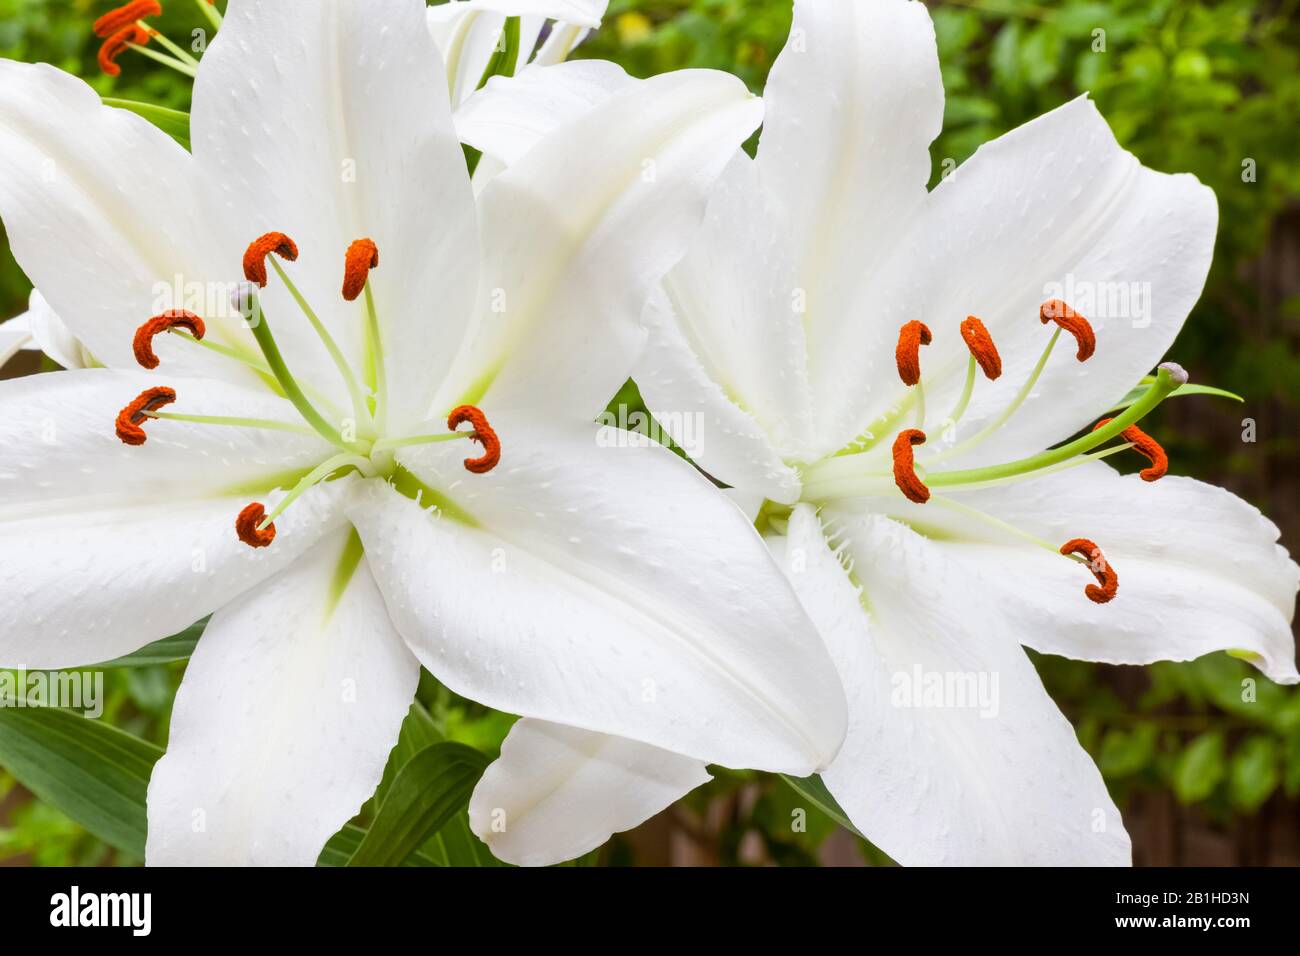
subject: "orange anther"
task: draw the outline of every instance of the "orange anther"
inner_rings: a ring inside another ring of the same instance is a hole
[[[186,328],[197,339],[203,339],[205,332],[205,325],[200,317],[189,311],[178,309],[167,311],[146,321],[136,331],[133,342],[133,350],[137,362],[146,369],[154,369],[160,364],[152,346],[152,340],[158,334],[176,327]]]
[[[172,388],[161,386],[145,390],[118,413],[115,425],[116,434],[123,443],[135,446],[143,445],[148,437],[141,426],[147,417],[146,413],[154,411],[176,400],[176,392]]]
[[[1065,543],[1059,550],[1062,555],[1077,555],[1084,558],[1100,585],[1088,584],[1085,589],[1085,595],[1094,602],[1100,604],[1106,604],[1116,596],[1118,583],[1116,573],[1106,560],[1097,545],[1089,539],[1075,538]]]
[[[1063,329],[1073,335],[1078,345],[1077,356],[1078,361],[1083,362],[1093,355],[1096,345],[1095,333],[1087,319],[1076,312],[1061,300],[1049,300],[1040,306],[1040,321],[1044,324],[1054,322]]]
[[[1160,444],[1136,425],[1130,425],[1119,434],[1124,441],[1132,444],[1135,450],[1147,458],[1151,464],[1139,473],[1142,479],[1149,482],[1156,481],[1168,472],[1168,457]],[[1107,418],[1101,420],[1093,428],[1094,432],[1114,420]]]
[[[273,522],[264,528],[258,528],[265,516],[264,506],[260,503],[251,503],[242,510],[237,517],[235,525],[238,537],[243,542],[253,548],[267,547],[272,543],[276,535],[276,529]]]
[[[273,253],[288,261],[295,261],[298,256],[298,248],[291,238],[280,232],[269,232],[255,240],[248,246],[243,258],[243,268],[246,279],[264,288],[268,281],[266,265],[266,257]]]
[[[901,327],[896,348],[896,361],[899,374],[905,385],[914,386],[919,382],[921,375],[919,360],[919,346],[930,344],[932,339],[930,329],[920,321],[913,320],[906,323]]]
[[[497,435],[480,409],[471,405],[462,405],[453,410],[449,415],[447,423],[450,430],[455,431],[461,423],[470,422],[474,428],[472,439],[483,445],[484,453],[480,458],[466,458],[463,466],[472,473],[483,474],[493,469],[499,463],[501,455],[501,444]]]
[[[121,74],[121,68],[116,62],[116,58],[128,49],[130,44],[143,46],[149,42],[150,33],[132,24],[109,36],[102,44],[97,56],[99,66],[106,75],[116,77]]]
[[[929,489],[915,474],[913,446],[926,442],[926,434],[918,429],[906,429],[897,436],[892,447],[894,479],[902,494],[913,502],[920,504],[926,503],[931,495]]]
[[[107,38],[142,19],[162,15],[162,9],[157,0],[132,0],[132,1],[106,13],[94,21],[93,30],[96,37]]]
[[[362,238],[351,243],[345,255],[345,274],[343,284],[343,298],[348,301],[354,301],[364,290],[370,270],[379,267],[379,253],[376,245],[370,238]]]
[[[986,327],[978,317],[969,316],[961,323],[960,332],[971,353],[987,378],[995,381],[1003,373],[1000,356]]]

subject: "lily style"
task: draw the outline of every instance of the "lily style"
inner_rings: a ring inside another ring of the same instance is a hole
[[[930,145],[941,129],[944,97],[932,23],[920,2],[796,0],[791,38],[770,73],[757,159],[737,155],[714,191],[704,228],[646,308],[651,338],[634,376],[651,411],[665,426],[698,415],[708,441],[686,449],[755,519],[825,640],[850,699],[846,744],[821,779],[860,833],[901,864],[1127,865],[1131,843],[1101,777],[1021,649],[1122,665],[1187,660],[1221,649],[1247,659],[1277,683],[1297,683],[1291,623],[1300,573],[1259,511],[1222,489],[1172,475],[1165,451],[1138,423],[1170,395],[1192,391],[1180,366],[1160,363],[1199,295],[1210,264],[1218,219],[1215,195],[1192,176],[1152,172],[1121,148],[1091,101],[1081,97],[987,144],[930,191]],[[492,805],[536,804],[531,862],[552,862],[587,844],[589,837],[557,823],[564,801],[631,827],[640,821],[620,778],[655,773],[608,741],[602,766],[563,779],[523,748],[537,730],[521,721],[475,793],[480,822]],[[659,778],[662,803],[693,785],[685,766]],[[1120,475],[1105,458],[1143,460],[1141,474]],[[480,833],[500,854],[523,836]]]
[[[605,734],[689,769],[701,762],[806,774],[830,763],[846,732],[846,706],[830,656],[751,522],[691,466],[658,445],[608,448],[594,419],[628,375],[644,336],[638,321],[648,294],[682,253],[703,215],[709,186],[760,121],[762,104],[730,75],[690,70],[636,82],[532,149],[475,196],[453,125],[446,75],[420,0],[234,0],[195,73],[189,151],[138,115],[106,106],[83,82],[50,66],[0,61],[0,213],[19,264],[103,367],[47,373],[0,384],[0,666],[49,669],[93,664],[131,652],[211,614],[175,700],[169,744],[149,784],[147,863],[309,864],[374,791],[424,668],[459,695],[549,725]]]

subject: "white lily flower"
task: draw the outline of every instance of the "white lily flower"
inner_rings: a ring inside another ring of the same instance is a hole
[[[0,665],[38,669],[86,665],[128,653],[212,613],[176,700],[167,755],[156,765],[149,792],[149,863],[306,863],[373,792],[413,695],[421,663],[455,692],[508,712],[639,741],[696,760],[807,773],[828,762],[841,742],[847,717],[832,663],[751,523],[691,467],[658,446],[609,449],[592,419],[625,378],[643,338],[637,321],[647,294],[684,250],[713,179],[759,122],[762,105],[731,76],[690,70],[633,84],[501,175],[475,201],[452,124],[443,71],[419,0],[234,0],[197,73],[191,118],[193,154],[134,114],[105,107],[85,83],[52,67],[0,61],[0,212],[20,265],[106,368],[29,377],[1,384]],[[241,311],[222,307],[233,288]]]
[[[457,108],[477,90],[495,56],[507,57],[498,73],[508,76],[516,75],[529,66],[547,66],[562,62],[582,41],[590,31],[599,28],[609,0],[451,0],[428,8],[428,25],[437,42],[446,67],[453,108]],[[507,36],[507,20],[518,17],[518,37]]]
[[[769,76],[764,133],[755,162],[739,155],[717,187],[704,228],[651,303],[649,346],[635,375],[651,411],[670,432],[683,415],[705,417],[700,447],[677,435],[702,468],[733,488],[755,515],[834,657],[850,700],[850,729],[844,748],[822,779],[862,833],[901,864],[1128,864],[1131,842],[1089,756],[1050,699],[1020,645],[1088,661],[1188,660],[1221,649],[1249,659],[1276,682],[1296,683],[1294,640],[1290,631],[1300,570],[1277,543],[1278,529],[1249,504],[1218,488],[1178,476],[1156,481],[1120,475],[1100,459],[1132,447],[1153,457],[1144,477],[1156,480],[1166,467],[1158,444],[1128,427],[1187,378],[1176,365],[1164,366],[1124,412],[1125,395],[1164,355],[1195,303],[1210,265],[1218,212],[1213,193],[1190,175],[1160,175],[1125,152],[1088,99],[1080,98],[986,145],[930,193],[930,146],[944,113],[934,34],[925,6],[908,0],[796,0],[791,39]],[[540,774],[524,746],[547,733],[522,720],[474,796],[480,814],[487,805],[537,805],[513,833],[485,837],[498,853],[548,863],[580,851],[648,816],[640,797],[624,798],[621,777],[642,771],[656,782],[654,812],[698,784],[703,768],[592,736],[570,748],[584,756],[561,784],[553,765]],[[538,129],[565,125],[603,99],[599,84],[562,79],[560,67],[512,91],[514,114],[531,112],[532,124],[463,122],[468,139],[508,160],[521,160],[538,141]],[[570,821],[585,809],[591,825],[578,834],[555,823],[554,803],[570,802]],[[1106,295],[1135,295],[1128,310],[1106,312]],[[1114,422],[1066,442],[1106,416]]]
[[[20,350],[42,351],[65,369],[91,368],[97,364],[92,356],[53,311],[38,290],[33,290],[29,298],[28,311],[0,325],[0,368]]]

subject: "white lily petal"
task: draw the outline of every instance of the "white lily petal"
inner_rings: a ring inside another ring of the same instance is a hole
[[[1003,375],[995,382],[977,381],[971,405],[954,436],[959,442],[999,415],[1024,384],[1052,334],[1039,321],[1039,308],[1046,299],[1064,298],[1090,320],[1097,334],[1097,354],[1081,365],[1072,340],[1064,334],[1031,396],[1005,427],[961,461],[963,466],[1011,459],[1038,452],[1089,425],[1162,359],[1200,293],[1211,260],[1217,219],[1215,195],[1190,174],[1169,175],[1148,170],[1119,145],[1092,102],[1081,97],[987,144],[936,188],[911,231],[899,241],[894,257],[856,310],[873,318],[847,327],[838,343],[838,371],[819,383],[837,418],[840,437],[861,428],[901,395],[892,352],[902,322],[918,317],[929,324],[936,339],[921,355],[933,432],[962,387],[969,354],[957,328],[968,314],[982,318],[1002,357]],[[859,356],[877,355],[876,364],[865,370]]]
[[[638,82],[616,64],[601,60],[587,60],[561,64],[549,69],[528,69],[513,77],[496,76],[455,113],[456,130],[461,140],[509,166],[514,163],[551,133],[585,115],[613,95],[633,87]]]
[[[698,363],[725,394],[753,417],[787,458],[801,458],[809,448],[813,427],[804,324],[806,301],[798,285],[789,247],[785,239],[789,232],[784,216],[769,200],[759,181],[757,165],[743,153],[737,153],[719,180],[710,199],[706,218],[682,261],[669,274],[663,284],[680,336],[694,353]],[[657,390],[661,404],[671,395],[671,385]],[[653,371],[656,356],[651,355],[640,366]],[[672,342],[663,342],[654,351],[672,348]]]
[[[1159,660],[1189,660],[1217,650],[1246,650],[1264,673],[1279,683],[1298,683],[1295,640],[1291,628],[1300,580],[1300,569],[1278,543],[1279,529],[1253,506],[1227,491],[1189,478],[1169,476],[1148,484],[1135,475],[1121,476],[1101,461],[1042,479],[960,495],[960,501],[1057,545],[1079,536],[1095,541],[1121,582],[1116,598],[1104,606],[1092,603],[1082,591],[1093,580],[1087,569],[977,522],[962,521],[960,515],[945,513],[932,516],[947,532],[943,546],[991,571],[1013,617],[1021,642],[1035,649],[1079,659],[1139,665]]]
[[[787,503],[797,502],[802,484],[798,473],[784,462],[772,439],[752,415],[740,407],[706,370],[685,335],[665,291],[656,289],[647,304],[643,319],[650,334],[633,374],[648,408],[659,424],[705,472],[753,497]]]
[[[462,17],[471,12],[491,11],[506,16],[533,16],[583,26],[594,29],[599,27],[607,5],[607,0],[452,0],[452,2],[433,5],[428,8],[428,18],[431,23],[446,23]]]
[[[321,460],[323,443],[305,436],[159,421],[146,426],[151,438],[141,447],[124,446],[112,432],[115,412],[155,380],[141,373],[93,370],[49,373],[0,383],[0,591],[8,597],[0,611],[0,666],[49,668],[90,665],[120,656],[182,629],[285,566],[343,518],[337,504],[346,481],[317,487],[278,520],[275,547],[255,550],[237,540],[234,519],[251,500],[262,500],[269,509],[282,493],[265,493]],[[187,411],[215,414],[273,414],[287,403],[230,386],[195,380],[172,380]]]
[[[765,185],[785,208],[798,267],[796,286],[806,300],[806,315],[814,369],[841,349],[840,330],[870,317],[846,308],[853,294],[883,261],[924,200],[931,169],[929,146],[941,130],[944,98],[933,28],[924,4],[907,0],[877,0],[867,3],[838,0],[796,0],[791,37],[774,64],[763,95],[768,109],[757,160]],[[788,302],[796,288],[790,288],[783,297]],[[832,390],[843,383],[824,382]]]
[[[634,828],[712,778],[702,762],[627,739],[525,718],[516,723],[503,743],[500,758],[490,765],[477,785],[469,805],[470,829],[502,860],[520,866],[546,866],[573,859],[601,846],[615,833]]]
[[[932,543],[887,518],[838,513],[831,522],[862,593],[826,543],[820,521],[810,506],[800,505],[790,519],[788,539],[773,539],[774,550],[784,553],[791,582],[819,628],[844,680],[850,703],[850,726],[845,745],[822,778],[857,827],[874,843],[903,865],[1128,865],[1131,854],[1130,841],[1100,775],[1009,632],[1007,620],[985,596],[986,582]],[[927,689],[932,680],[965,690],[965,699]]]
[[[690,466],[660,446],[612,447],[628,434],[592,426],[560,426],[541,418],[488,412],[503,444],[502,463],[486,476],[469,475],[462,466],[466,448],[449,442],[403,453],[399,458],[429,486],[473,518],[478,525],[424,514],[414,502],[381,485],[348,507],[395,622],[425,666],[456,692],[498,709],[632,739],[722,765],[808,772],[828,761],[839,745],[844,716],[835,671],[747,519]]]
[[[213,239],[221,227],[201,214],[202,185],[189,154],[164,132],[133,113],[104,106],[95,92],[81,80],[47,65],[0,60],[0,212],[16,259],[72,333],[102,362],[113,367],[136,368],[131,339],[138,325],[167,308],[187,306],[187,283],[206,290],[206,281],[242,278],[221,273]],[[212,375],[252,384],[257,381],[245,367],[201,349],[177,347],[165,355],[169,372],[185,375]],[[250,342],[247,331],[208,313],[210,334],[230,344]]]
[[[365,297],[348,304],[341,296],[345,252],[352,241],[368,236],[378,245],[381,263],[370,275],[388,370],[392,418],[419,421],[457,343],[476,290],[478,246],[472,193],[450,117],[445,80],[436,46],[424,25],[425,5],[421,0],[391,0],[379,6],[368,0],[278,0],[274,4],[232,0],[222,29],[204,57],[195,86],[191,128],[195,160],[205,176],[218,184],[223,216],[241,217],[222,252],[236,278],[245,246],[266,231],[284,231],[298,242],[300,258],[284,266],[349,358],[364,354]],[[338,375],[304,317],[273,274],[263,299],[274,330],[296,373],[338,384]]]
[[[363,556],[340,594],[336,578],[351,531],[340,529],[289,568],[214,616],[192,656],[174,705],[167,753],[155,766],[148,793],[149,830],[146,857],[148,865],[313,865],[327,840],[354,815],[375,790],[418,683],[419,667],[390,623]]]
[[[25,313],[0,324],[0,369],[15,355],[28,347],[33,340],[27,313]]]
[[[762,105],[735,78],[720,72],[691,70],[656,76],[613,96],[528,152],[520,161],[492,180],[479,199],[485,255],[477,319],[434,409],[441,413],[464,400],[478,402],[486,391],[498,407],[543,405],[553,411],[594,417],[625,380],[644,337],[639,318],[649,292],[682,253],[704,210],[708,187],[759,121]]]
[[[29,311],[24,315],[30,326],[33,339],[33,344],[26,347],[36,347],[65,369],[71,370],[90,368],[96,364],[94,358],[53,310],[39,291],[34,289],[29,298]]]

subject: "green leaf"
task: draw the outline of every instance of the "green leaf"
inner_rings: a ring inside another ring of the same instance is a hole
[[[325,867],[344,867],[365,838],[367,829],[349,823],[324,846],[316,866]],[[415,867],[420,866],[437,866],[441,864],[422,852],[417,852],[410,857],[404,865]]]
[[[0,764],[38,798],[58,809],[112,846],[143,859],[147,828],[146,793],[153,766],[163,752],[162,748],[107,725],[63,710],[48,708],[0,708]]]
[[[1191,384],[1186,384],[1179,387],[1169,394],[1168,398],[1196,395],[1202,395],[1225,398],[1239,402],[1244,402],[1244,398],[1237,394],[1226,390],[1210,386]],[[1113,412],[1122,410],[1132,405],[1147,392],[1149,386],[1145,384],[1131,390],[1122,400],[1109,410]]]
[[[1185,804],[1195,803],[1208,797],[1223,778],[1225,771],[1224,748],[1224,737],[1221,731],[1210,731],[1195,738],[1180,755],[1174,767],[1172,784],[1176,797]]]
[[[152,643],[131,654],[97,665],[93,669],[134,668],[165,664],[189,659],[208,622],[206,617],[179,633]]]
[[[175,140],[188,150],[190,146],[190,138],[189,113],[139,101],[107,97],[102,97],[105,105],[128,110],[148,120],[160,129],[172,136]]]
[[[1229,792],[1234,806],[1246,813],[1252,813],[1265,803],[1277,788],[1280,781],[1277,756],[1277,744],[1273,738],[1260,735],[1251,735],[1234,751],[1229,772]]]
[[[348,862],[348,866],[391,866],[401,864],[467,804],[472,791],[487,764],[487,757],[472,748],[452,742],[441,742],[426,748],[409,761],[397,775],[368,832]]]
[[[819,776],[815,775],[803,778],[799,778],[781,774],[781,779],[807,800],[842,826],[858,836],[863,836],[852,823]]]
[[[382,804],[399,772],[419,753],[428,747],[443,741],[444,737],[426,708],[416,700],[412,705],[400,729],[398,741],[391,752],[375,796],[376,804]]]

